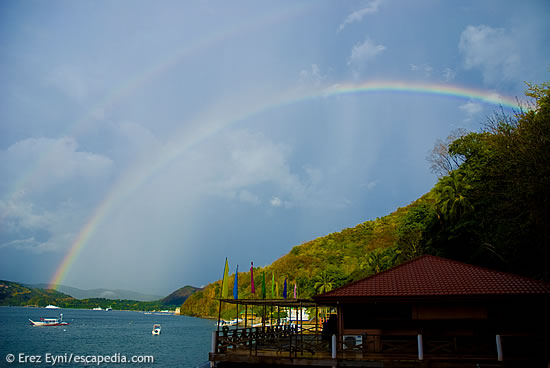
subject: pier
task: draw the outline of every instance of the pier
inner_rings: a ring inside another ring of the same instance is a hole
[[[432,256],[424,256],[386,271],[309,299],[238,300],[220,299],[220,316],[223,303],[237,304],[237,321],[241,310],[246,314],[243,322],[231,327],[218,328],[213,334],[210,357],[211,366],[224,367],[313,367],[507,367],[548,366],[550,359],[548,330],[550,326],[550,284],[540,281],[477,267]],[[262,317],[249,320],[248,315],[253,309]],[[299,316],[305,311],[310,313],[307,319]],[[281,318],[281,310],[291,318]]]

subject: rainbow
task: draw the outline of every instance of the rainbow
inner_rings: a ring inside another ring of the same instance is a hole
[[[327,88],[324,92],[325,96],[354,94],[361,93],[374,93],[389,92],[415,94],[419,94],[457,98],[463,100],[472,101],[514,109],[518,109],[521,107],[516,99],[499,94],[499,93],[455,85],[430,83],[423,83],[396,81],[371,81],[359,84],[338,84]]]
[[[219,113],[198,118],[200,129],[194,132],[190,140],[188,132],[167,145],[163,151],[156,157],[136,165],[125,172],[115,184],[105,198],[96,208],[86,223],[79,232],[64,258],[56,270],[49,284],[50,289],[61,283],[82,250],[90,240],[94,233],[114,207],[122,205],[128,199],[150,178],[154,177],[157,173],[183,155],[195,146],[218,133],[227,127],[271,111],[287,106],[314,100],[334,98],[340,96],[389,93],[400,93],[457,99],[461,101],[470,101],[517,110],[522,107],[516,99],[493,92],[456,85],[399,81],[370,81],[356,84],[350,83],[336,84],[321,88],[315,88],[297,87],[271,96],[257,97],[257,101],[246,100],[242,105],[244,109],[236,112],[233,104],[227,104],[208,109]],[[230,114],[224,112],[231,105]]]

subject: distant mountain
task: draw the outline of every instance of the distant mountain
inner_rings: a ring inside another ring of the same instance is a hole
[[[203,289],[187,285],[175,291],[166,297],[161,300],[162,303],[168,305],[181,306],[186,299],[197,291]]]
[[[113,290],[100,288],[96,289],[91,289],[85,290],[63,285],[56,285],[55,289],[65,294],[67,294],[77,299],[102,298],[114,300],[120,299],[125,300],[148,301],[155,301],[161,299],[161,296],[144,294],[142,293],[126,290],[117,289]],[[25,286],[36,288],[46,289],[50,286],[47,284],[33,284]]]

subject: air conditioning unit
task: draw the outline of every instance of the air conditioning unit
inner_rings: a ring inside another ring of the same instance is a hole
[[[343,335],[343,348],[344,350],[349,349],[353,349],[357,347],[358,346],[362,345],[363,341],[363,335]]]

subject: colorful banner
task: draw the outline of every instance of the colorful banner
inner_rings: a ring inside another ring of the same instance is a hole
[[[238,266],[237,264],[235,275],[233,291],[233,296],[236,301],[238,298]]]
[[[251,262],[250,272],[251,278],[251,293],[254,294],[255,294],[255,286],[254,282],[253,267],[253,262]]]
[[[228,271],[228,262],[227,257],[226,257],[224,270],[222,282],[222,288],[221,297],[224,299],[228,297],[229,284]]]

